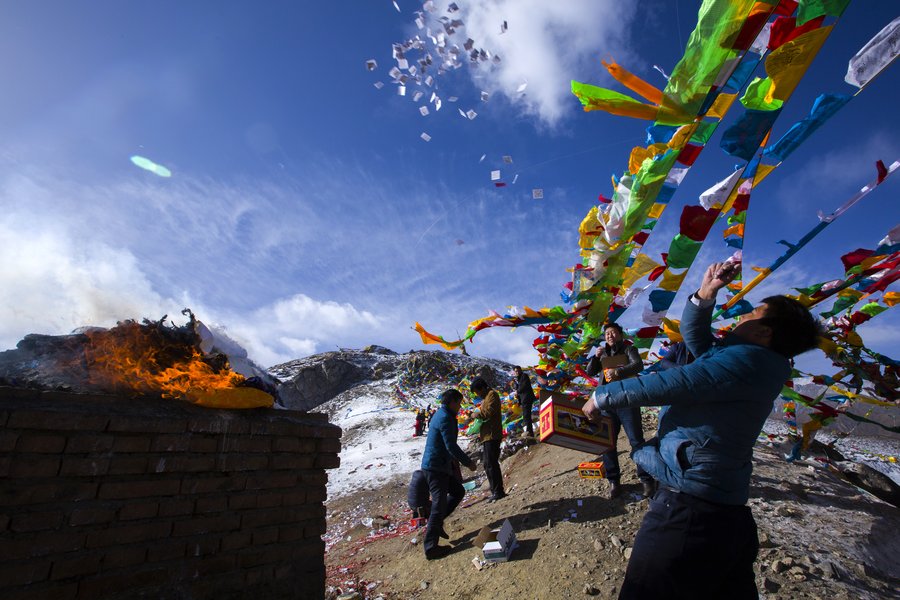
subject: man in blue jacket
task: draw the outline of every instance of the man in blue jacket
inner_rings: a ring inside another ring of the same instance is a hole
[[[706,270],[700,288],[686,303],[680,329],[689,351],[698,358],[690,364],[646,376],[600,385],[583,409],[590,419],[604,409],[632,406],[664,406],[656,437],[633,451],[632,459],[660,483],[636,537],[619,599],[757,598],[753,566],[758,550],[757,528],[747,503],[749,492],[753,446],[791,370],[790,358],[815,347],[821,329],[808,310],[796,301],[781,295],[767,298],[721,340],[716,340],[709,329],[717,292],[735,278],[739,264],[715,263]]]
[[[453,474],[453,458],[473,471],[476,465],[457,444],[458,430],[457,417],[462,399],[461,393],[455,389],[448,389],[441,394],[441,407],[433,416],[428,432],[421,467],[428,484],[431,506],[423,544],[427,560],[438,559],[450,553],[449,546],[439,546],[439,539],[444,532],[443,527],[444,518],[448,515],[448,492]]]

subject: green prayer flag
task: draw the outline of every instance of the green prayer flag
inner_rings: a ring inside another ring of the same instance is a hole
[[[637,174],[635,175],[624,220],[624,227],[621,235],[621,239],[629,239],[640,230],[668,174],[675,162],[679,152],[671,149],[652,159],[645,160]]]
[[[800,26],[811,20],[823,15],[837,17],[841,15],[849,4],[850,0],[801,0],[797,12],[796,25]]]
[[[695,241],[679,233],[673,239],[670,245],[668,253],[668,267],[677,269],[690,267],[694,259],[702,246],[702,242]]]
[[[763,79],[757,77],[748,85],[745,92],[739,101],[748,109],[767,111],[772,111],[781,108],[783,104],[783,100],[773,98],[771,102],[766,102],[766,97],[774,83],[770,77]]]
[[[707,143],[713,134],[719,122],[711,121],[704,121],[699,123],[695,131],[690,139],[690,142],[695,144],[704,145]]]
[[[870,302],[861,307],[859,311],[871,317],[874,317],[888,309],[887,307],[879,305],[877,302]]]

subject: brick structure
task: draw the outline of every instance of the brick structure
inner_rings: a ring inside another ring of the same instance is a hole
[[[322,598],[324,591],[324,554],[326,469],[338,467],[341,429],[328,423],[325,415],[266,409],[240,411],[205,409],[175,400],[133,399],[0,388],[0,595],[4,600],[74,598]]]

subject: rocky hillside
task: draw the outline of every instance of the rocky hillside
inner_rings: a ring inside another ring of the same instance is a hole
[[[490,385],[504,387],[510,378],[512,365],[496,360],[439,351],[413,351],[401,354],[383,347],[372,345],[361,350],[345,349],[313,355],[273,366],[267,371],[282,382],[279,388],[280,402],[285,408],[297,410],[312,410],[348,391],[363,385],[370,385],[380,382],[394,385],[398,394],[402,395],[430,384],[443,382],[450,385],[465,377],[482,376]]]

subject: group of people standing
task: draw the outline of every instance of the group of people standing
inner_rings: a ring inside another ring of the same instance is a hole
[[[643,367],[636,348],[625,340],[621,327],[611,323],[604,329],[605,345],[590,359],[588,375],[603,375],[596,389],[581,409],[591,421],[603,415],[613,420],[615,436],[624,427],[645,496],[650,498],[649,508],[637,533],[619,599],[758,598],[753,567],[759,547],[756,525],[748,506],[753,446],[791,370],[791,358],[816,346],[822,327],[800,302],[785,296],[768,297],[720,340],[711,334],[712,314],[717,293],[737,276],[739,263],[710,264],[699,288],[686,303],[681,323],[683,342],[672,347],[656,372],[637,378]],[[472,470],[476,464],[458,447],[456,418],[462,398],[459,390],[445,390],[428,435],[421,469],[430,493],[430,511],[424,546],[428,560],[447,555],[451,549],[437,544],[446,535],[442,523],[463,497],[462,482],[452,483],[454,460]],[[494,502],[505,495],[498,461],[501,433],[499,395],[479,377],[470,386],[481,402],[483,459]],[[640,412],[642,406],[661,406],[657,434],[647,442],[643,440]],[[621,494],[618,454],[613,449],[603,455],[612,498]],[[520,402],[532,389],[523,390],[527,376],[517,367],[516,382]],[[527,431],[531,433],[531,404],[522,407]]]

